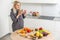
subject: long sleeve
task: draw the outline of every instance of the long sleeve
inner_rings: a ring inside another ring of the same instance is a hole
[[[17,18],[16,17],[13,13],[12,11],[10,14],[10,16],[13,22],[17,22]]]
[[[25,18],[24,14],[22,14],[23,18]]]

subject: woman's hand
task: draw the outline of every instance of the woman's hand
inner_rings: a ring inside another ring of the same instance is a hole
[[[24,11],[21,13],[25,14],[23,15],[26,16],[26,10],[22,10]]]
[[[21,14],[22,16],[23,10],[18,10],[18,14],[16,18],[18,18]]]
[[[25,11],[24,9],[23,14],[26,14],[26,10]]]
[[[18,15],[22,15],[23,11],[24,10],[19,10],[18,13]]]
[[[19,15],[18,14],[16,18],[18,19]]]

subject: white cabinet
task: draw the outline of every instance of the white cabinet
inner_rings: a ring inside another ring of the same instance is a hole
[[[56,0],[19,0],[20,2],[25,3],[56,3]]]

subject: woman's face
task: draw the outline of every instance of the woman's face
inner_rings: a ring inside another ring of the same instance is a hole
[[[22,4],[18,3],[15,5],[15,9],[18,10],[20,9],[21,5]]]

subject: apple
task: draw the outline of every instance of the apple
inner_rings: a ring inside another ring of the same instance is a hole
[[[32,31],[30,29],[26,31],[29,33]]]
[[[28,33],[30,33],[32,30],[29,28],[25,27],[24,30]]]
[[[43,30],[42,26],[41,28],[40,26],[39,30]]]

